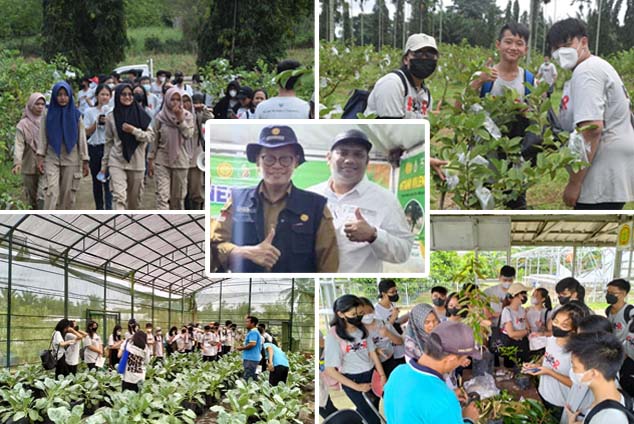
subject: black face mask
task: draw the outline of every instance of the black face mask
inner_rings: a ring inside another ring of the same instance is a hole
[[[408,68],[411,74],[415,77],[419,79],[424,79],[428,77],[435,71],[437,64],[437,59],[410,59],[409,63]]]
[[[348,323],[358,327],[359,326],[362,324],[362,317],[358,316],[354,317],[347,317],[345,318]]]
[[[618,302],[618,298],[616,295],[608,293],[607,295],[606,293],[606,300],[608,304],[613,305],[617,303]]]
[[[141,93],[134,93],[134,100],[137,102],[142,102],[144,99],[144,95]]]
[[[558,296],[559,303],[562,305],[565,305],[569,303],[571,299],[571,298],[569,295],[568,297],[562,296]]]
[[[175,79],[174,82],[177,85],[179,85],[183,83],[183,78],[181,77],[179,77]]]
[[[526,303],[528,299],[526,295],[522,295],[521,297],[521,301],[523,305],[524,304]]]
[[[552,333],[554,337],[559,338],[567,337],[571,331],[570,330],[568,331],[563,330],[560,328],[553,325],[552,329]]]
[[[432,298],[432,302],[435,306],[439,307],[444,306],[445,302],[445,299],[439,298],[434,298],[433,300]]]
[[[450,316],[457,316],[460,314],[461,308],[447,308],[447,315]]]
[[[392,302],[398,302],[399,298],[400,298],[398,294],[396,294],[392,296],[388,296],[389,300]]]

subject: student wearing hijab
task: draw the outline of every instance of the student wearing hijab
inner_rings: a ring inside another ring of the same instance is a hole
[[[191,111],[194,116],[195,121],[194,130],[194,135],[191,140],[192,145],[191,147],[192,153],[188,171],[187,182],[187,197],[189,201],[185,209],[198,210],[202,210],[204,206],[204,171],[200,170],[197,165],[198,156],[205,151],[203,128],[206,121],[214,117],[212,111],[204,106],[204,95],[200,94],[195,94],[190,98],[188,94],[183,94],[183,103],[186,110]]]
[[[17,125],[15,139],[14,164],[12,171],[14,175],[21,173],[23,177],[24,191],[27,202],[32,209],[41,209],[42,204],[38,206],[38,191],[40,178],[40,174],[37,168],[37,162],[36,153],[38,145],[40,141],[40,119],[44,111],[46,104],[44,95],[40,93],[32,93],[24,109],[21,119]]]
[[[142,107],[133,99],[133,87],[129,84],[120,84],[115,89],[115,106],[112,114],[108,115],[106,122],[106,145],[102,162],[102,173],[108,171],[111,177],[110,186],[113,196],[113,206],[114,210],[139,209],[144,186],[145,164],[145,155],[146,145],[154,140],[154,132],[150,124],[151,119]]]
[[[440,320],[436,312],[432,306],[427,304],[419,304],[414,306],[409,314],[410,318],[404,332],[404,344],[405,354],[408,359],[414,359],[416,362],[424,352],[424,347],[426,342],[434,328],[440,324]]]
[[[40,142],[37,147],[38,169],[43,174],[45,195],[44,209],[73,209],[81,177],[89,175],[89,158],[85,130],[81,115],[74,104],[72,88],[66,81],[60,81],[53,86],[50,104],[47,112],[43,114],[40,127]]]
[[[165,94],[163,108],[156,116],[154,124],[154,130],[156,134],[156,141],[152,146],[149,156],[149,175],[156,173],[156,180],[157,210],[180,210],[184,209],[184,201],[187,191],[187,177],[192,155],[192,145],[190,141],[194,135],[194,117],[192,113],[184,108],[182,100],[183,92],[176,87],[171,87]]]
[[[133,94],[135,102],[141,105],[150,118],[153,118],[156,112],[156,111],[151,108],[149,104],[148,95],[144,87],[139,84],[133,85]]]

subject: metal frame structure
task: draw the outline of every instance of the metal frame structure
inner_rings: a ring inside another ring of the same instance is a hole
[[[168,293],[168,325],[173,323],[173,308],[174,294],[180,295],[180,322],[184,322],[185,298],[195,297],[198,292],[213,285],[218,285],[220,294],[218,321],[222,316],[223,282],[230,278],[208,278],[205,273],[204,254],[205,246],[204,215],[178,214],[69,214],[47,215],[35,214],[13,215],[0,214],[0,246],[8,249],[7,290],[12,293],[14,257],[24,250],[31,252],[39,257],[48,258],[55,266],[63,269],[64,290],[64,317],[69,318],[69,268],[96,272],[103,275],[103,311],[108,311],[108,276],[129,281],[130,313],[134,318],[135,308],[135,286],[139,285],[151,289],[151,319],[154,324],[155,291],[160,290]],[[6,366],[11,365],[11,333],[12,295],[7,297]],[[251,311],[251,296],[253,280],[249,278],[248,310]],[[290,312],[290,326],[292,335],[294,309],[292,304]],[[292,300],[295,293],[295,279],[291,280]]]

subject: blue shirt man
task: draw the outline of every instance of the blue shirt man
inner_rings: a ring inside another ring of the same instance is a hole
[[[244,371],[243,377],[246,380],[250,379],[257,380],[256,368],[261,359],[262,339],[256,327],[259,321],[255,316],[246,316],[245,326],[247,330],[249,330],[245,339],[244,345],[236,348],[238,350],[243,352],[242,355]]]

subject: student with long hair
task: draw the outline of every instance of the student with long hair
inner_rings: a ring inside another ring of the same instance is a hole
[[[112,110],[109,104],[112,94],[112,90],[107,84],[100,84],[96,89],[95,94],[97,103],[95,107],[88,108],[84,115],[88,148],[90,159],[90,168],[93,186],[93,195],[97,210],[112,210],[112,194],[107,183],[105,183],[97,178],[102,167],[102,162],[106,140],[106,117]]]
[[[103,344],[101,338],[97,332],[98,328],[97,322],[90,320],[87,325],[87,335],[84,339],[85,348],[84,355],[84,360],[89,370],[96,368],[96,363],[103,354]]]
[[[342,384],[345,393],[355,405],[358,411],[368,424],[379,424],[378,418],[366,402],[363,396],[364,391],[371,398],[373,403],[378,409],[379,399],[370,392],[373,371],[377,371],[383,384],[387,381],[381,362],[376,352],[376,348],[367,330],[362,323],[364,312],[361,301],[355,295],[343,295],[334,302],[333,308],[334,316],[331,322],[331,326],[326,337],[325,352],[325,365],[328,376]]]
[[[61,375],[65,376],[69,374],[69,370],[66,364],[65,357],[65,349],[70,346],[78,342],[78,340],[74,338],[71,340],[65,340],[65,336],[69,331],[72,323],[67,319],[61,319],[56,326],[52,338],[52,349],[56,356],[57,364],[56,362],[55,376],[57,377]]]
[[[528,288],[519,283],[513,283],[509,288],[504,299],[502,312],[499,321],[499,325],[501,332],[502,345],[505,347],[518,347],[517,356],[523,362],[528,360],[529,349],[528,336],[530,330],[527,323],[526,312],[522,305],[526,303]],[[508,368],[520,366],[507,357],[504,357],[504,366]]]
[[[114,328],[112,333],[109,337],[108,341],[109,353],[109,364],[111,368],[114,368],[118,362],[118,352],[125,340],[122,337],[122,328],[118,323]]]
[[[146,367],[150,360],[150,352],[146,349],[147,337],[146,332],[140,331],[136,331],[130,340],[128,340],[124,348],[128,353],[128,357],[122,381],[122,390],[130,390],[135,392],[139,392],[139,384],[145,380]],[[119,358],[124,353],[122,348],[119,352]]]
[[[41,176],[38,170],[36,153],[40,140],[40,126],[41,118],[46,107],[46,103],[44,95],[40,93],[31,94],[25,107],[20,121],[16,127],[14,157],[14,166],[12,169],[13,175],[22,174],[25,197],[29,206],[34,210],[42,208],[43,204],[38,204],[38,194],[40,194],[42,189],[40,182]]]
[[[68,331],[65,336],[65,341],[72,340],[76,342],[66,347],[65,356],[66,367],[67,367],[69,373],[74,375],[77,371],[77,367],[80,361],[80,344],[81,342],[87,334],[79,329],[77,322],[71,319]]]

